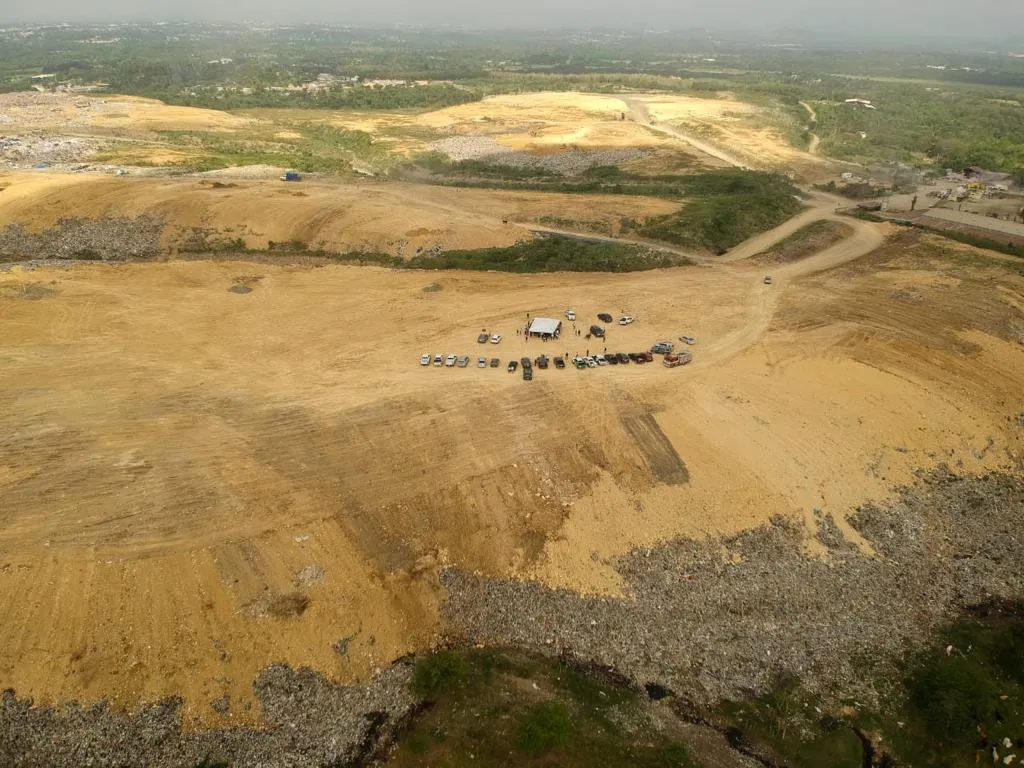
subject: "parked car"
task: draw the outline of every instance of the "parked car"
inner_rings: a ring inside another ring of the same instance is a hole
[[[561,356],[553,358],[553,362],[556,369],[564,369],[566,366],[565,360]]]
[[[566,318],[570,321],[576,321],[576,313],[572,309],[568,309],[565,313]]]
[[[680,336],[679,339],[688,345],[694,345],[696,342],[695,338],[691,336]]]
[[[605,323],[609,323],[613,322],[613,317],[609,313],[604,312],[598,313],[597,318]]]
[[[625,326],[633,323],[636,320],[631,316],[624,316],[619,318],[618,323],[623,326]]]
[[[619,363],[617,354],[610,354],[605,356],[608,364],[611,365],[618,365]]]
[[[420,359],[420,364],[424,366],[430,365],[431,357],[430,353],[424,353]]]
[[[490,337],[486,332],[483,332],[478,335],[477,342],[481,344],[487,343]]]
[[[456,355],[451,354],[446,357],[445,364],[448,367],[453,367],[456,363]]]
[[[625,353],[616,353],[620,364],[628,364],[630,361],[630,356]]]
[[[764,284],[769,285],[773,283],[773,279],[770,275],[766,275],[763,280]]]
[[[578,369],[586,368],[586,364],[582,357],[574,356],[571,361],[574,366]]]
[[[507,367],[507,372],[512,373],[516,371],[518,367],[518,361],[514,360],[510,360]]]
[[[443,353],[439,353],[434,356],[434,365],[441,367],[444,363],[444,357]]]
[[[465,355],[457,357],[457,363],[458,367],[464,368],[468,366],[469,361],[469,357]]]
[[[495,334],[490,337],[490,344],[499,344],[502,340],[503,337],[499,334]]]
[[[588,356],[583,359],[589,368],[594,368],[598,366],[597,360],[592,356]]]
[[[667,341],[658,341],[652,346],[650,351],[653,353],[662,354],[668,354],[672,352],[675,345]]]
[[[532,368],[532,361],[527,357],[523,357],[520,361],[523,368]]]
[[[532,367],[523,366],[522,373],[523,380],[528,381],[532,380],[533,375]]]
[[[590,334],[598,338],[603,338],[605,335],[605,330],[601,327],[593,324],[590,328]]]
[[[594,355],[594,359],[597,365],[602,366],[608,365],[608,361],[604,355]]]
[[[500,360],[497,358],[491,358],[490,363],[490,367],[492,368],[496,368],[500,366]]]
[[[535,359],[536,366],[543,370],[548,368],[549,360],[546,356],[542,355]]]
[[[479,357],[477,364],[479,368],[486,368],[488,363],[487,357]]]

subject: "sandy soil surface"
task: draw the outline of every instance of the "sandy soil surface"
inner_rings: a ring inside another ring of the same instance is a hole
[[[102,97],[64,94],[20,93],[0,94],[0,111],[3,115],[3,131],[8,134],[23,130],[41,130],[59,132],[75,130],[85,133],[95,130],[102,133],[124,130],[152,132],[177,130],[234,131],[245,129],[253,124],[253,120],[214,110],[166,105],[160,101],[128,96],[112,96]]]
[[[726,94],[720,99],[696,99],[676,95],[654,94],[631,96],[626,100],[633,119],[673,138],[682,139],[700,152],[735,166],[790,171],[800,174],[818,175],[824,171],[824,160],[816,155],[793,147],[786,139],[780,127],[785,120],[780,116],[774,116],[767,110],[734,100]]]
[[[260,723],[252,679],[273,662],[310,667],[337,681],[365,681],[396,658],[433,643],[441,631],[439,567],[449,566],[491,577],[527,578],[591,595],[622,595],[625,587],[613,558],[679,536],[720,536],[750,529],[779,514],[810,525],[831,514],[851,543],[872,548],[845,520],[851,509],[945,462],[965,474],[1018,467],[1023,452],[1017,417],[1024,392],[1024,277],[964,246],[960,262],[897,238],[887,226],[851,220],[853,236],[806,259],[772,267],[772,285],[750,257],[811,221],[832,217],[834,200],[815,195],[808,212],[709,265],[628,275],[415,273],[368,268],[235,262],[179,262],[10,269],[0,277],[0,608],[0,682],[41,703],[108,698],[126,710],[165,696],[181,695],[191,724]],[[62,217],[162,213],[182,227],[215,228],[246,239],[338,243],[408,254],[415,247],[500,245],[526,237],[525,223],[546,215],[585,220],[666,212],[664,201],[309,181],[296,185],[237,178],[135,179],[9,173],[0,180],[0,222],[45,228]],[[639,128],[739,165],[756,145],[742,106],[721,99],[705,117],[727,122],[736,142],[691,135],[689,124],[704,119],[696,104],[565,94],[501,98],[433,113],[439,131],[475,124],[505,132],[547,113],[538,142],[557,121],[593,120],[611,130],[625,105]],[[697,337],[692,365],[539,371],[532,383],[498,369],[422,367],[421,353],[517,358],[527,355],[639,350],[683,334]],[[612,326],[601,345],[566,329],[562,342],[526,342],[517,332],[530,316],[559,316],[572,306],[584,330],[600,311],[634,315],[633,326]],[[499,346],[474,342],[482,328],[505,337]]]
[[[763,285],[759,268],[744,262],[631,275],[533,275],[397,273],[369,268],[190,262],[0,272],[0,436],[0,603],[9,619],[0,630],[0,680],[41,702],[107,697],[127,709],[162,696],[182,694],[192,722],[226,722],[208,703],[228,692],[233,723],[256,721],[251,681],[270,662],[308,665],[337,680],[362,680],[400,655],[429,644],[438,630],[436,568],[444,563],[494,576],[531,576],[588,593],[616,594],[622,587],[610,557],[681,534],[700,537],[743,530],[781,513],[809,520],[817,507],[842,519],[850,507],[911,479],[915,469],[947,462],[969,473],[1010,465],[1020,455],[1019,434],[1007,422],[1024,395],[1024,359],[1013,333],[1023,328],[1024,281],[986,263],[969,269],[886,256],[857,262],[887,231],[859,221],[856,236],[814,257],[775,269],[775,285]],[[528,314],[557,316],[571,305],[586,325],[599,310],[633,314],[635,325],[609,329],[608,349],[629,351],[685,333],[696,335],[695,362],[686,368],[627,367],[540,372],[532,383],[498,369],[420,367],[422,352],[511,357],[602,349],[569,331],[559,343],[524,342],[516,333]],[[501,345],[476,345],[480,328],[505,335]]]
[[[368,250],[412,257],[418,248],[458,249],[508,245],[530,236],[517,222],[531,222],[554,213],[565,219],[587,221],[610,232],[623,217],[640,219],[675,211],[676,203],[652,198],[601,195],[593,196],[448,188],[396,183],[345,183],[335,180],[306,180],[300,184],[238,179],[229,174],[211,174],[203,178],[117,178],[80,174],[22,173],[0,174],[0,227],[13,222],[34,230],[51,226],[62,217],[132,217],[146,213],[166,219],[168,246],[180,244],[194,227],[211,230],[211,237],[225,239],[242,238],[252,248],[266,248],[269,242],[299,242],[336,251]]]
[[[805,160],[810,156],[791,147],[777,131],[764,126],[774,119],[765,109],[728,98],[698,98],[672,94],[639,94],[625,98],[609,95],[568,92],[544,92],[493,96],[476,102],[420,114],[375,112],[301,113],[310,120],[325,120],[337,126],[371,133],[405,151],[423,150],[431,138],[416,138],[417,131],[430,130],[436,134],[433,138],[452,135],[492,137],[500,146],[522,151],[551,152],[569,148],[590,149],[629,147],[685,151],[677,136],[650,126],[650,122],[688,129],[698,138],[713,131],[713,143],[725,150],[742,154],[750,166],[755,164],[747,155],[756,155],[762,164],[773,166]],[[694,144],[688,150],[698,164],[721,166],[721,159]],[[277,110],[258,110],[246,113],[256,118],[272,120],[295,119],[295,115]],[[650,112],[638,117],[635,105],[642,105]]]

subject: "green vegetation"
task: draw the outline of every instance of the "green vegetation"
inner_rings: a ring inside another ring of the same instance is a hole
[[[449,269],[488,270],[523,273],[548,272],[627,272],[686,265],[691,263],[687,258],[671,253],[647,249],[627,244],[589,241],[561,236],[550,236],[522,242],[504,247],[449,251],[438,254],[420,254],[409,260],[406,266],[416,269]]]
[[[388,764],[394,768],[409,766],[543,766],[623,768],[638,766],[653,768],[696,768],[699,764],[691,759],[686,745],[672,736],[669,728],[656,728],[648,716],[643,696],[623,682],[568,664],[515,651],[489,650],[445,651],[419,660],[413,675],[413,689],[419,696],[424,680],[430,683],[430,704],[399,737]]]
[[[440,693],[462,686],[467,680],[467,666],[464,658],[451,651],[441,650],[432,655],[421,660],[415,668],[412,683],[412,689],[417,696],[427,700],[432,700]]]
[[[902,671],[902,677],[893,677],[884,662],[874,667],[878,689],[884,693],[880,706],[872,708],[857,704],[830,713],[819,697],[808,692],[795,677],[781,677],[769,693],[756,699],[725,703],[718,714],[758,751],[770,753],[794,768],[861,768],[866,747],[874,751],[874,765],[934,766],[938,768],[968,768],[981,762],[992,763],[995,754],[1001,761],[1012,753],[1019,762],[1024,750],[1024,604],[987,607],[944,628],[933,644],[894,665]]]
[[[854,230],[851,226],[842,222],[827,220],[819,220],[805,226],[777,243],[768,250],[757,256],[766,261],[783,263],[797,261],[827,248],[851,236]]]
[[[797,190],[783,175],[737,169],[725,169],[678,175],[645,175],[628,172],[614,166],[598,166],[571,178],[533,169],[513,168],[476,162],[447,164],[431,154],[422,164],[432,171],[431,181],[449,185],[572,193],[641,195],[690,200],[680,211],[631,225],[631,229],[641,236],[690,248],[722,253],[748,238],[782,223],[802,209]]]
[[[536,755],[547,753],[567,742],[572,732],[572,724],[567,706],[558,701],[546,701],[533,705],[521,720],[516,738],[516,746],[522,751]]]
[[[182,164],[192,170],[205,171],[237,166],[262,164],[293,169],[304,172],[344,172],[350,170],[352,162],[356,160],[375,168],[385,167],[393,161],[386,149],[365,132],[338,128],[318,123],[305,123],[291,126],[300,136],[292,139],[255,135],[242,139],[229,134],[203,131],[163,131],[160,135],[170,146],[184,150],[192,156]]]
[[[650,219],[636,230],[642,236],[721,254],[752,236],[777,226],[796,214],[802,207],[795,190],[784,178],[773,174],[738,171],[720,171],[690,177],[699,180],[691,186],[696,197],[678,212]]]
[[[807,146],[807,115],[799,101],[813,105],[823,153],[859,163],[906,162],[925,167],[960,167],[973,164],[1010,172],[1024,170],[1024,59],[991,53],[847,51],[771,48],[753,44],[716,42],[714,57],[707,57],[707,40],[701,35],[629,33],[472,33],[448,31],[350,29],[299,25],[280,29],[255,29],[242,25],[169,24],[160,26],[7,28],[1,31],[0,91],[26,89],[38,84],[33,75],[54,75],[53,85],[105,84],[101,91],[159,98],[173,104],[234,109],[269,107],[344,109],[431,109],[477,100],[491,94],[545,90],[577,90],[612,93],[656,90],[713,98],[726,91],[771,109],[768,120],[797,146]],[[847,98],[866,98],[878,107],[875,111],[844,103]]]

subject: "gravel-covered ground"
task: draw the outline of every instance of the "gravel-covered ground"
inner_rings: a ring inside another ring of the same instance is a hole
[[[660,683],[701,709],[725,697],[743,697],[766,689],[778,673],[791,672],[826,696],[873,696],[872,681],[864,675],[863,659],[885,659],[925,640],[930,630],[971,604],[1024,596],[1024,479],[1003,474],[965,479],[937,470],[886,505],[860,507],[851,522],[875,551],[868,555],[845,540],[832,518],[821,516],[815,536],[828,549],[824,558],[805,554],[807,531],[783,519],[724,540],[680,541],[630,553],[615,563],[630,588],[628,599],[585,597],[533,583],[483,578],[449,569],[442,576],[450,595],[443,609],[454,641],[514,645],[610,666],[640,683]],[[360,766],[417,705],[408,692],[410,666],[403,660],[366,686],[337,686],[312,671],[272,666],[254,682],[268,726],[263,731],[243,728],[181,733],[176,702],[166,702],[129,718],[104,707],[33,708],[7,691],[0,700],[0,765],[13,768],[103,766],[193,766],[207,756],[241,766]]]
[[[428,144],[427,149],[443,153],[453,161],[476,160],[496,165],[525,168],[534,168],[565,175],[574,175],[598,166],[616,165],[645,157],[648,152],[634,148],[626,148],[606,150],[588,150],[574,148],[548,154],[540,154],[513,150],[500,144],[489,136],[472,135],[451,137]]]
[[[266,722],[264,729],[236,728],[182,733],[178,701],[165,701],[131,717],[118,714],[101,704],[86,707],[69,706],[59,710],[31,707],[31,702],[17,700],[10,690],[0,695],[0,766],[7,768],[83,768],[90,766],[109,768],[192,768],[204,761],[229,761],[234,766],[306,768],[355,765],[367,762],[384,737],[391,733],[416,705],[408,691],[409,663],[398,663],[366,686],[336,686],[311,670],[272,665],[254,682]]]
[[[167,250],[161,245],[165,224],[156,218],[144,214],[133,218],[99,218],[95,219],[63,218],[55,225],[37,232],[32,232],[17,224],[9,224],[0,231],[0,261],[64,260],[69,259],[124,260],[136,258],[155,258]]]
[[[489,580],[453,570],[442,575],[450,596],[443,610],[452,630],[468,641],[507,644],[549,650],[608,665],[636,680],[658,682],[702,706],[767,690],[779,673],[793,673],[824,695],[872,697],[873,691],[858,660],[891,656],[924,639],[930,630],[969,604],[1024,596],[1024,480],[1002,474],[967,480],[939,471],[928,476],[890,505],[861,507],[850,522],[877,552],[870,557],[845,541],[831,517],[821,517],[817,538],[828,548],[827,557],[807,557],[803,548],[807,531],[782,518],[723,541],[678,541],[653,549],[632,552],[615,564],[629,586],[630,599],[587,597],[513,580]]]

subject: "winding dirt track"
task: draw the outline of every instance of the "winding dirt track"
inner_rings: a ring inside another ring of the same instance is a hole
[[[811,124],[816,124],[817,122],[817,116],[815,110],[807,103],[803,101],[799,101],[800,105],[806,109],[809,114],[811,123],[808,127],[810,135],[810,140],[808,148],[808,152],[811,154],[818,154],[818,151],[820,143],[820,137],[811,130]]]

